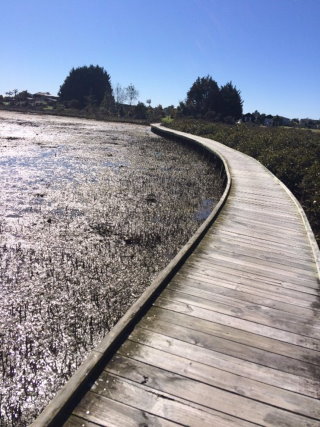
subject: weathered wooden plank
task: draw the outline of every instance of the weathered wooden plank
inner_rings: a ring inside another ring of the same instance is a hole
[[[239,199],[241,203],[243,200],[247,201],[255,201],[268,204],[268,206],[282,207],[286,208],[289,207],[292,211],[296,210],[293,202],[290,198],[286,197],[286,195],[279,185],[271,185],[269,177],[265,177],[265,179],[260,180],[258,186],[256,182],[252,182],[247,185],[245,183],[246,181],[242,178],[241,173],[237,171],[237,183],[238,185],[231,194],[231,199]],[[272,197],[266,193],[273,191]],[[254,170],[253,173],[254,176]]]
[[[306,236],[303,232],[304,226],[298,213],[292,215],[288,214],[288,210],[286,213],[264,207],[245,205],[233,202],[231,203],[229,203],[219,217],[221,223],[223,220],[230,221],[234,218],[234,220],[240,223],[245,227],[252,224],[255,224],[256,228],[263,227],[269,228],[275,226],[274,232],[278,232],[283,229],[284,231],[292,232],[293,230],[297,230],[300,239],[304,240]],[[279,226],[280,230],[277,230]]]
[[[268,212],[268,217],[271,221],[273,219],[278,220],[280,219],[287,222],[289,224],[296,224],[301,222],[301,218],[298,212],[293,212],[289,210],[285,213],[282,212],[280,213],[275,210],[269,211]],[[235,213],[236,214],[241,214],[244,218],[247,215],[251,215],[258,216],[265,213],[266,211],[265,209],[258,207],[246,206],[237,206],[236,212],[233,210],[231,204],[228,204],[224,210],[225,214],[231,212],[231,214]]]
[[[232,316],[184,303],[176,301],[172,301],[164,298],[158,298],[154,304],[155,306],[182,313],[201,319],[210,321],[260,335],[275,339],[281,341],[308,348],[318,351],[320,351],[320,341],[309,337],[282,330],[268,326],[256,323]]]
[[[218,253],[224,256],[241,259],[242,258],[254,261],[255,260],[265,262],[270,262],[278,268],[299,271],[307,271],[312,272],[316,275],[314,264],[308,262],[303,260],[298,260],[292,261],[294,255],[290,254],[285,255],[279,251],[277,252],[273,250],[264,250],[255,248],[248,244],[246,245],[238,244],[234,242],[233,243],[223,242],[225,243],[217,242],[214,245],[209,244],[201,246],[196,253],[206,255],[209,253]]]
[[[245,207],[249,206],[254,208],[259,207],[264,209],[265,214],[266,214],[271,211],[275,211],[276,210],[279,216],[282,214],[286,215],[286,213],[290,207],[285,203],[278,206],[278,205],[274,204],[270,204],[269,201],[258,199],[260,198],[255,198],[243,197],[243,198],[236,196],[230,196],[229,198],[230,202],[230,206],[232,206],[232,204],[236,206]]]
[[[247,378],[280,388],[302,394],[315,398],[320,398],[320,382],[319,380],[302,377],[260,365],[231,356],[203,348],[199,351],[197,346],[154,332],[150,332],[144,329],[136,328],[130,336],[130,340],[162,350],[168,353],[180,356],[191,361],[195,361],[228,372]]]
[[[297,223],[298,217],[295,217],[295,220],[289,221],[281,215],[277,215],[271,216],[271,214],[266,215],[265,211],[260,213],[249,211],[244,212],[239,209],[230,213],[236,221],[249,222],[258,226],[268,226],[273,227],[277,230],[287,230],[292,232],[297,231]],[[304,231],[303,225],[301,222],[301,226],[298,230],[299,234],[305,236]],[[228,209],[226,209],[223,214],[224,216],[228,215]]]
[[[301,241],[301,243],[307,243],[305,234],[302,228],[296,226],[295,228],[286,227],[277,223],[269,223],[263,219],[269,217],[266,213],[259,215],[260,221],[256,221],[250,218],[242,218],[238,216],[234,215],[231,216],[225,213],[223,213],[217,222],[217,224],[226,220],[230,219],[230,223],[237,228],[252,229],[259,231],[271,233],[271,236],[277,236],[275,237],[283,236],[290,239],[292,238]]]
[[[289,357],[282,356],[265,350],[258,349],[254,347],[234,342],[224,338],[215,337],[209,334],[203,332],[197,328],[197,323],[193,329],[184,326],[177,325],[169,321],[163,321],[159,319],[151,319],[144,318],[139,324],[140,328],[155,332],[182,341],[204,348],[228,355],[260,365],[272,368],[281,371],[308,378],[320,378],[320,367],[307,363],[298,361]]]
[[[131,407],[127,405],[99,395],[90,391],[89,391],[80,402],[74,410],[73,414],[86,420],[107,427],[127,427],[146,426],[150,425],[155,426],[159,426],[172,427],[178,424],[165,419],[154,416],[147,412]]]
[[[239,207],[240,209],[257,210],[264,210],[261,214],[263,216],[273,212],[277,212],[278,219],[281,217],[286,219],[286,215],[289,208],[288,206],[280,208],[272,206],[268,203],[263,203],[258,201],[250,200],[252,201],[230,198],[228,205],[229,208],[235,210]],[[246,221],[244,227],[248,227],[250,223]],[[300,223],[298,223],[298,217],[297,222],[300,227]],[[276,235],[276,231],[273,233]]]
[[[233,188],[231,193],[234,197],[238,196],[254,198],[253,197],[260,199],[260,197],[269,201],[271,197],[270,203],[274,203],[281,202],[282,204],[287,203],[289,206],[292,202],[283,191],[279,185],[270,185],[270,177],[262,176],[256,176],[256,168],[251,169],[250,173],[247,177],[243,175],[242,171],[237,167],[237,178],[234,183]],[[293,212],[293,207],[291,204],[291,209]],[[253,178],[255,182],[251,182]]]
[[[233,262],[237,266],[241,266],[241,268],[251,268],[255,271],[260,272],[260,271],[267,272],[267,274],[280,280],[289,280],[294,282],[298,280],[302,282],[303,286],[310,287],[317,289],[318,285],[316,279],[316,270],[314,267],[307,270],[292,266],[289,268],[280,264],[255,256],[236,254],[232,254],[215,251],[208,251],[204,249],[200,249],[194,254],[198,259],[207,261],[211,264],[212,260],[218,259],[227,262]]]
[[[219,219],[216,223],[216,227],[223,227],[227,229],[231,232],[240,233],[254,237],[264,239],[268,241],[281,242],[290,241],[295,241],[303,248],[307,248],[307,241],[305,235],[301,232],[294,233],[293,230],[285,229],[269,224],[265,222],[264,225],[255,223],[254,221],[237,219],[232,217],[230,214],[222,213]],[[262,213],[259,218],[263,219]]]
[[[299,322],[303,322],[306,317],[311,317],[315,315],[315,310],[308,308],[302,307],[288,303],[287,297],[285,300],[286,302],[277,299],[276,295],[269,293],[271,297],[267,297],[266,293],[262,294],[253,287],[252,288],[236,285],[238,284],[233,285],[228,282],[225,282],[221,280],[213,279],[211,281],[207,281],[199,279],[194,279],[189,276],[184,277],[180,276],[171,281],[169,288],[179,287],[183,288],[187,293],[189,289],[193,294],[202,295],[202,291],[211,292],[209,293],[223,295],[234,298],[264,307],[268,307],[272,308],[296,315],[301,317]]]
[[[312,281],[308,282],[308,287],[301,279],[283,276],[278,278],[275,273],[270,273],[267,269],[263,270],[248,266],[243,266],[239,263],[233,263],[231,260],[227,261],[217,257],[213,260],[207,260],[194,257],[189,259],[189,262],[186,267],[187,268],[211,275],[214,270],[218,268],[231,274],[248,278],[251,280],[257,280],[297,291],[308,294],[318,296],[318,292],[317,289]]]
[[[261,179],[259,179],[253,183],[248,176],[249,180],[244,177],[242,172],[238,170],[237,177],[236,187],[233,187],[233,190],[231,194],[234,197],[245,198],[245,197],[258,199],[259,200],[263,200],[270,201],[271,204],[276,204],[283,205],[281,204],[291,205],[291,210],[293,207],[292,202],[286,195],[279,186],[276,185],[270,186],[270,177],[261,175]],[[250,171],[250,175],[252,179],[253,171]]]
[[[161,374],[149,382],[151,387],[164,387],[174,395],[178,393],[187,399],[193,389],[193,396],[192,400],[215,410],[262,425],[278,425],[276,424],[266,424],[266,418],[272,410],[285,421],[285,414],[292,415],[289,411],[315,418],[319,417],[319,401],[305,396],[251,380],[195,361],[186,361],[185,357],[171,355],[158,349],[127,341],[119,352],[123,356],[139,361],[157,368],[177,374],[173,376],[169,375],[167,379],[162,378],[168,376],[167,372],[156,371]],[[294,416],[290,419],[291,425],[299,425],[298,422],[306,423],[310,422],[317,425],[314,420]],[[112,371],[121,373],[121,368],[115,366]]]
[[[216,239],[213,241],[202,245],[197,251],[197,253],[217,252],[228,256],[237,257],[245,257],[251,259],[256,259],[271,262],[275,265],[279,265],[283,268],[292,268],[309,272],[315,270],[314,263],[307,257],[303,260],[297,259],[292,257],[292,253],[284,254],[283,251],[265,250],[262,248],[253,247],[249,244],[240,244],[234,241],[230,242]]]
[[[162,298],[177,302],[183,303],[189,306],[203,308],[212,311],[233,316],[237,318],[247,320],[258,325],[265,325],[280,330],[285,333],[288,332],[318,340],[320,346],[320,329],[313,325],[313,319],[308,319],[302,324],[296,321],[288,320],[289,316],[285,316],[286,313],[277,314],[271,309],[267,309],[267,313],[263,312],[262,307],[255,305],[249,305],[241,302],[237,303],[232,300],[232,305],[222,300],[228,297],[217,296],[213,301],[211,301],[205,298],[198,297],[181,292],[167,289],[162,294]]]
[[[155,320],[166,321],[170,323],[178,325],[215,336],[219,337],[254,348],[259,349],[288,357],[315,365],[320,365],[320,352],[306,348],[301,346],[297,346],[267,337],[259,335],[221,324],[198,318],[195,321],[194,317],[185,314],[157,307],[154,307],[149,310],[148,314],[144,319],[146,322]]]
[[[188,423],[188,425],[196,427],[201,425],[210,427],[219,423],[219,425],[229,425],[223,419],[206,411],[204,407],[201,408],[190,405],[185,401],[178,399],[176,400],[175,396],[163,391],[161,393],[154,389],[147,387],[142,384],[137,384],[130,380],[121,378],[117,375],[112,374],[105,372],[98,379],[92,389],[95,393],[138,409],[142,411],[147,411],[153,415],[157,416],[175,423],[182,424]]]
[[[233,217],[237,220],[244,222],[255,224],[258,229],[261,226],[273,226],[287,229],[291,231],[298,228],[300,231],[303,230],[302,225],[300,223],[301,219],[298,215],[292,216],[285,216],[282,214],[277,214],[273,211],[266,212],[266,209],[256,209],[248,207],[243,206],[233,207],[228,205],[221,215],[221,219],[223,218],[227,220]],[[221,232],[225,231],[222,228]]]
[[[248,427],[254,425],[246,421],[212,409],[212,399],[208,392],[211,388],[207,385],[170,371],[159,368],[148,363],[144,363],[121,355],[121,350],[126,351],[125,345],[114,358],[110,361],[106,367],[106,372],[110,372],[116,375],[144,385],[152,390],[156,390],[162,394],[167,396],[168,394],[176,400],[186,403],[192,407],[200,409],[212,415],[216,418],[216,422],[211,425],[232,426],[239,426]],[[146,354],[147,361],[149,356],[155,355],[155,363],[158,362],[159,354],[161,357],[161,352],[154,349],[150,349],[150,354]],[[309,412],[308,416],[313,416],[318,413],[311,408],[311,413]],[[308,397],[305,406],[310,406]],[[306,415],[304,409],[301,415]]]
[[[286,254],[291,254],[299,259],[300,256],[306,257],[310,260],[312,260],[312,254],[310,250],[310,247],[306,246],[297,245],[293,246],[289,246],[282,241],[273,241],[266,238],[266,236],[261,237],[253,236],[247,233],[243,233],[232,231],[230,231],[226,228],[216,228],[218,227],[212,229],[212,232],[210,240],[207,235],[203,242],[207,242],[209,240],[215,241],[216,237],[222,239],[223,241],[227,239],[233,241],[233,242],[246,243],[253,245],[259,250],[269,250],[280,251]]]
[[[264,200],[270,201],[270,203],[274,203],[275,201],[285,203],[288,205],[292,203],[288,199],[287,195],[278,187],[270,187],[270,183],[268,179],[259,181],[259,188],[256,184],[253,188],[251,181],[240,178],[239,183],[231,194],[246,197],[246,196],[250,197],[254,197],[259,199],[261,198]],[[290,209],[294,209],[293,203],[292,205]]]
[[[228,206],[221,217],[228,216],[228,215],[234,219],[235,223],[239,223],[245,226],[249,224],[256,224],[264,228],[274,228],[275,232],[293,233],[296,232],[300,239],[305,239],[304,227],[301,218],[297,215],[291,217],[292,221],[288,221],[287,215],[276,211],[272,208],[265,208],[257,215],[252,208],[250,208],[246,205],[242,205],[238,202],[239,210],[231,207],[233,206]],[[244,211],[247,207],[247,210],[244,214]]]
[[[223,232],[233,235],[237,236],[237,235],[256,240],[259,240],[263,242],[273,244],[280,245],[287,241],[280,235],[275,233],[271,233],[265,230],[261,230],[260,227],[242,227],[233,225],[231,217],[227,224],[222,224],[222,220],[223,221],[227,222],[225,217],[220,217],[220,224],[215,223],[215,229],[223,229]],[[290,246],[294,241],[294,246],[298,248],[302,251],[308,251],[310,248],[306,241],[301,241],[301,239],[290,238]]]
[[[98,424],[90,422],[82,418],[75,416],[71,415],[68,419],[63,425],[63,427],[94,427],[101,426],[101,424]]]
[[[244,290],[247,292],[256,292],[271,298],[276,298],[280,301],[283,301],[297,306],[309,308],[313,310],[318,300],[317,295],[310,294],[292,289],[285,288],[280,285],[263,281],[261,278],[256,278],[252,279],[241,274],[237,275],[234,271],[215,265],[215,268],[210,271],[198,272],[198,270],[185,267],[179,274],[179,277],[185,277],[210,283],[216,283],[222,286],[232,287],[239,290]]]
[[[276,210],[280,213],[283,212],[285,213],[290,207],[289,203],[287,203],[287,201],[277,203],[276,201],[272,203],[270,201],[254,195],[250,197],[250,195],[237,195],[232,194],[228,197],[231,202],[233,201],[238,205],[245,205],[245,206],[249,205],[265,207],[267,211],[268,210]]]
[[[216,252],[212,252],[204,255],[199,252],[194,254],[192,259],[197,258],[198,264],[205,263],[210,266],[216,262],[221,263],[228,266],[233,265],[236,270],[246,271],[268,278],[283,282],[289,282],[298,287],[317,289],[318,285],[315,278],[316,272],[312,270],[308,273],[300,271],[296,272],[294,268],[285,268],[268,261],[263,261],[256,258],[239,259],[235,257]]]
[[[295,208],[290,205],[285,203],[275,209],[273,204],[270,203],[269,200],[259,200],[259,196],[249,197],[244,196],[239,198],[235,193],[229,199],[228,208],[233,208],[234,206],[238,206],[242,209],[253,210],[251,211],[258,210],[256,211],[263,210],[263,213],[273,213],[275,217],[283,217],[294,218],[301,223],[301,218]],[[239,185],[245,185],[244,183]],[[239,190],[235,189],[235,192]]]
[[[265,305],[263,303],[259,304],[254,303],[218,293],[213,293],[208,290],[202,290],[200,293],[198,289],[190,288],[186,284],[173,286],[172,283],[162,295],[163,297],[171,299],[175,297],[175,292],[179,292],[177,300],[186,302],[185,295],[188,294],[187,301],[196,305],[206,307],[210,309],[214,306],[221,304],[232,307],[232,313],[236,307],[242,310],[241,317],[254,321],[258,323],[267,324],[295,332],[304,332],[304,328],[302,328],[302,324],[306,324],[310,326],[308,329],[308,334],[316,338],[320,339],[318,335],[320,332],[320,319],[315,318],[314,313],[305,314],[303,319],[295,314],[289,313],[282,310],[272,308]],[[318,329],[315,332],[314,328]],[[170,295],[171,290],[173,294]]]
[[[228,299],[225,297],[218,295],[212,300],[196,296],[168,288],[162,293],[161,297],[176,302],[180,302],[193,307],[199,307],[208,310],[229,315],[255,323],[268,326],[286,331],[292,332],[296,334],[320,340],[320,333],[319,324],[315,325],[318,319],[310,318],[306,318],[303,324],[297,318],[293,318],[290,314],[275,310],[265,307],[265,311],[261,306],[249,304],[240,301]]]
[[[252,198],[254,197],[259,199],[262,197],[267,200],[271,198],[270,203],[275,203],[276,204],[278,200],[283,204],[287,204],[290,208],[288,212],[292,214],[297,213],[293,202],[287,195],[283,190],[280,185],[271,181],[269,176],[256,176],[256,168],[257,167],[253,166],[250,171],[248,177],[243,176],[242,172],[237,168],[237,175],[235,180],[233,180],[233,183],[231,195],[234,197],[240,196],[240,198],[246,198],[244,197]],[[254,182],[251,180],[254,179]]]

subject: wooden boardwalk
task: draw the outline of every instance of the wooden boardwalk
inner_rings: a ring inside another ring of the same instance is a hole
[[[75,407],[64,425],[69,426],[170,426],[177,425],[200,426],[320,426],[320,309],[318,249],[301,209],[283,185],[259,163],[251,158],[213,141],[197,139],[226,159],[232,179],[231,190],[222,211],[197,248],[158,297],[121,346],[105,366],[101,374]],[[34,425],[43,425],[40,418]]]

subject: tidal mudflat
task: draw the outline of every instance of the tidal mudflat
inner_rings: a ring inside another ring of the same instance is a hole
[[[0,111],[0,342],[0,426],[24,426],[30,423],[72,374],[90,351],[103,337],[172,258],[204,220],[219,199],[223,189],[222,181],[208,156],[180,143],[169,141],[152,134],[148,128],[135,125],[106,123],[58,117],[39,116]]]

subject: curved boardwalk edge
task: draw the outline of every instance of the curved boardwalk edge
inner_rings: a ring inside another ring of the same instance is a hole
[[[76,403],[90,387],[91,384],[107,362],[114,354],[130,332],[150,306],[155,299],[161,292],[195,249],[219,214],[226,201],[231,188],[232,181],[227,161],[222,154],[219,154],[202,144],[201,145],[206,149],[212,153],[221,160],[221,165],[226,178],[226,182],[225,189],[218,203],[208,217],[184,246],[180,250],[172,260],[159,274],[150,285],[117,323],[110,331],[101,342],[87,357],[77,370],[45,408],[32,425],[33,427],[44,426],[59,426],[65,418],[66,414],[70,412]],[[158,125],[151,125],[154,132],[164,134]]]
[[[317,270],[318,281],[320,285],[320,250],[314,234],[307,217],[303,208],[298,200],[285,184],[275,176],[272,172],[265,168],[273,177],[284,189],[289,196],[294,202],[299,213],[302,219],[310,244],[314,258]]]
[[[301,217],[305,227],[306,233],[308,237],[313,254],[315,262],[317,268],[318,280],[320,284],[320,250],[311,227],[308,219],[303,208],[298,200],[286,185],[278,178],[268,169],[257,160],[256,161],[264,168],[267,173],[271,175],[276,182],[280,185],[293,201],[299,214]],[[158,124],[156,125],[151,125],[152,130],[160,135],[170,137],[178,137],[182,139],[195,141],[205,147],[204,141],[211,141],[207,139],[179,131],[173,130],[169,128],[165,128]],[[241,153],[244,156],[250,158],[247,154]],[[221,145],[221,143],[214,141],[215,144]],[[224,157],[223,156],[220,152],[220,156]],[[217,151],[214,152],[217,154]]]

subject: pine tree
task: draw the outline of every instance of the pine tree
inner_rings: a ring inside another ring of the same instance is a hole
[[[100,105],[103,99],[106,95],[113,98],[112,90],[110,82],[110,76],[102,67],[90,65],[90,66],[84,66],[72,69],[60,88],[59,95],[61,102],[76,100],[79,102],[79,107],[83,108],[90,102],[92,105],[93,101],[96,105]]]
[[[240,95],[240,91],[236,89],[236,87],[232,85],[232,82],[228,82],[228,83],[221,87],[220,91],[221,103],[221,115],[224,119],[228,117],[234,119],[232,120],[237,120],[241,118],[242,114],[242,108],[243,102]]]
[[[219,113],[220,97],[220,93],[218,84],[209,75],[203,78],[198,77],[191,87],[187,94],[186,104],[185,104],[188,112],[195,116],[203,116],[210,111],[210,112]]]

